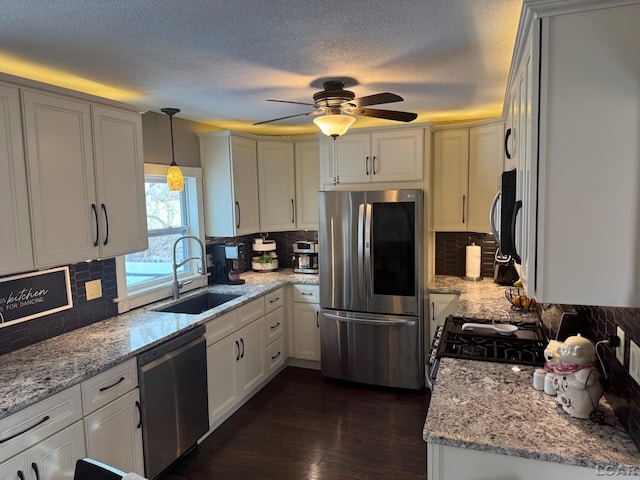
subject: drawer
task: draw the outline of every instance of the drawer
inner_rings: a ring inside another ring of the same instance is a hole
[[[248,324],[261,317],[266,313],[265,308],[265,302],[264,297],[260,297],[245,304],[235,310],[236,315],[238,320],[238,326],[242,327]]]
[[[88,414],[103,406],[137,387],[138,383],[136,358],[132,358],[127,361],[95,376],[81,383],[83,409],[84,415]]]
[[[269,313],[265,317],[266,331],[267,339],[266,343],[269,344],[277,338],[283,336],[284,326],[284,309],[281,307]]]
[[[282,288],[273,291],[269,293],[264,296],[265,302],[265,314],[275,310],[283,305],[283,297],[284,293]]]
[[[284,337],[280,337],[272,343],[267,346],[266,351],[266,361],[268,375],[272,373],[277,369],[284,364],[285,357],[284,346]]]
[[[319,287],[315,285],[303,285],[293,284],[293,298],[294,302],[307,303],[319,303]]]
[[[82,406],[80,385],[76,385],[70,388],[43,400],[1,420],[0,421],[0,464],[12,456],[26,449],[77,421],[82,419]]]
[[[207,347],[221,339],[237,331],[238,327],[236,313],[237,309],[215,318],[206,323],[206,331],[205,335]]]

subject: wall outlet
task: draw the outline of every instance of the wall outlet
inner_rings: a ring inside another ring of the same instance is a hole
[[[623,329],[618,326],[616,330],[616,334],[620,340],[619,344],[616,348],[616,357],[619,362],[624,365],[625,345],[625,333]]]
[[[640,347],[632,340],[630,343],[629,375],[640,385]]]
[[[101,279],[91,281],[87,281],[85,284],[86,293],[86,297],[88,301],[102,297],[102,288]]]

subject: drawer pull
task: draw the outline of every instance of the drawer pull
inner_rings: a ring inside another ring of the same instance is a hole
[[[13,439],[23,434],[44,423],[50,419],[48,415],[43,417],[40,421],[33,425],[19,432],[4,439],[0,440],[0,444],[4,443]]]
[[[271,360],[276,360],[274,359],[278,358],[281,354],[280,350],[276,355],[272,356],[271,355]]]
[[[271,329],[272,330],[273,330],[279,327],[280,326],[280,322],[277,323],[269,328]]]
[[[123,376],[121,377],[120,377],[118,381],[117,381],[113,384],[105,387],[101,387],[99,390],[99,392],[103,392],[116,386],[124,381],[125,381],[125,377]]]
[[[310,292],[301,292],[301,295],[307,296],[311,296],[314,294]]]
[[[281,298],[277,297],[274,299],[270,300],[270,303],[274,303],[280,300],[280,299]]]

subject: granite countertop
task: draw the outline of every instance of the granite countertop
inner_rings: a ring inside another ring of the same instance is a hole
[[[524,322],[539,320],[539,316],[535,310],[529,312],[512,310],[511,306],[504,293],[509,287],[498,285],[491,279],[484,278],[477,281],[469,281],[460,277],[439,275],[434,277],[428,286],[427,293],[451,293],[460,295],[459,301],[455,315],[479,319],[492,319],[505,321]]]
[[[215,285],[204,288],[221,293],[234,293],[242,296],[209,311],[196,315],[156,312],[152,310],[173,302],[165,300],[93,324],[1,356],[0,375],[0,419],[5,417],[45,398],[83,381],[156,345],[218,317],[230,309],[237,307],[288,283],[301,284],[319,284],[318,275],[295,274],[291,268],[278,271],[265,273],[248,272],[241,274],[246,283],[242,285]],[[202,288],[180,296],[184,298],[200,293]]]
[[[586,420],[572,418],[556,405],[555,398],[533,389],[532,384],[533,367],[517,366],[521,371],[513,371],[513,365],[496,363],[443,358],[440,364],[437,378],[423,431],[423,438],[426,442],[593,468],[622,468],[629,474],[640,475],[640,456],[629,436],[619,424],[612,410],[603,398],[600,402],[600,407],[606,414],[607,425],[602,425]]]

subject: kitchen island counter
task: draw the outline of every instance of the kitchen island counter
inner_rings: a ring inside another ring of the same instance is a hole
[[[295,274],[291,268],[267,273],[246,272],[241,275],[246,283],[241,285],[214,285],[183,294],[181,299],[196,295],[206,289],[216,292],[237,294],[241,296],[220,306],[197,315],[159,312],[153,311],[174,301],[164,300],[84,327],[1,356],[0,375],[0,419],[83,381],[152,347],[223,315],[228,311],[289,283],[318,285],[318,275]]]
[[[428,444],[456,447],[477,451],[556,463],[593,469],[594,477],[616,474],[631,476],[640,475],[640,454],[604,399],[600,403],[599,407],[605,412],[606,424],[602,425],[591,421],[572,418],[556,405],[556,399],[532,388],[532,375],[535,368],[498,363],[442,358],[423,431],[423,438]]]

